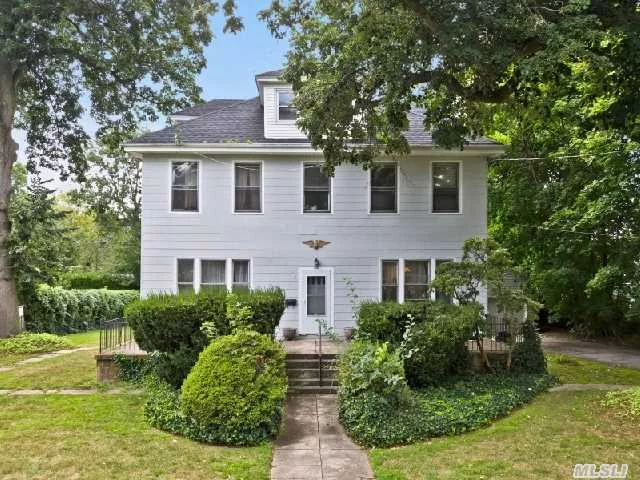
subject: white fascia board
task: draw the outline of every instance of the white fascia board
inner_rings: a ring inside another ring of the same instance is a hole
[[[280,143],[276,144],[266,143],[228,143],[208,144],[184,144],[180,145],[166,144],[125,144],[124,151],[132,153],[168,153],[172,154],[187,153],[227,153],[231,154],[246,153],[255,153],[271,155],[322,155],[321,151],[312,149],[310,144],[300,143]],[[411,148],[410,156],[418,156],[422,155],[443,157],[462,156],[484,156],[499,155],[504,153],[504,147],[500,145],[469,145],[463,150],[447,150],[431,146],[415,146]]]

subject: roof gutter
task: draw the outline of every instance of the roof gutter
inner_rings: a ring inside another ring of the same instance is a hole
[[[196,154],[203,153],[231,154],[290,155],[322,156],[322,151],[313,149],[309,143],[221,143],[217,144],[209,143],[176,145],[172,144],[139,144],[131,143],[124,146],[125,151],[131,153],[160,153],[169,154],[192,153]],[[450,156],[485,155],[483,156],[499,155],[504,152],[504,146],[496,144],[486,145],[467,145],[464,150],[448,150],[435,146],[412,146],[410,156],[425,155]]]

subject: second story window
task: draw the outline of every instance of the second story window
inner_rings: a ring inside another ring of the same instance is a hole
[[[395,163],[378,164],[371,169],[370,174],[370,209],[371,213],[397,213],[397,167]]]
[[[303,199],[304,207],[303,211],[306,213],[326,213],[331,212],[331,179],[323,173],[320,164],[310,163],[305,163],[303,166],[304,171],[303,176]]]
[[[261,164],[257,163],[235,163],[235,212],[248,213],[261,213]]]
[[[297,109],[293,106],[293,102],[295,97],[293,92],[289,90],[279,90],[277,93],[277,116],[278,121],[295,121],[297,118]]]
[[[456,162],[436,162],[432,164],[432,180],[433,196],[432,213],[460,213],[459,170],[460,165]]]
[[[171,202],[171,211],[198,212],[198,162],[172,162]]]

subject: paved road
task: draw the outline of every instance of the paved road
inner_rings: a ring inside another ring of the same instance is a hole
[[[612,365],[620,365],[636,369],[640,369],[640,350],[595,342],[580,340],[573,337],[564,332],[547,332],[542,335],[542,341],[543,349],[547,352],[561,353],[591,360],[599,361]]]

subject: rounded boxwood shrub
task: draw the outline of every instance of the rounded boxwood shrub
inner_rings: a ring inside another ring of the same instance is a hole
[[[358,338],[374,342],[388,342],[393,346],[399,345],[403,338],[404,333],[408,324],[416,320],[421,320],[427,318],[431,302],[408,302],[401,304],[394,302],[379,302],[369,301],[361,304],[358,310],[357,329],[357,334]]]
[[[268,336],[250,330],[241,330],[234,334],[217,338],[204,350],[182,385],[181,407],[183,412],[208,431],[216,431],[215,435],[222,443],[236,445],[254,444],[276,435],[280,426],[287,387],[284,349]]]

